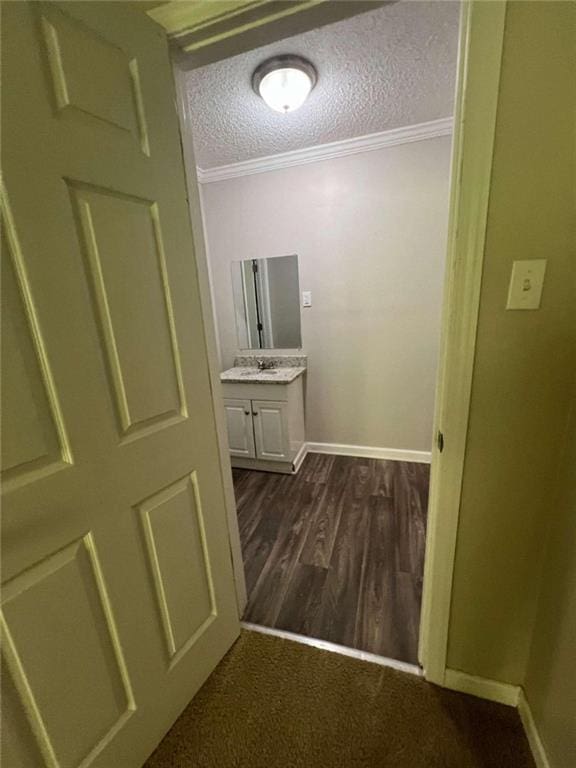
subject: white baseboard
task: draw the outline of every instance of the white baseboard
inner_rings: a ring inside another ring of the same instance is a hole
[[[293,461],[294,473],[298,472],[298,471],[304,460],[308,452],[307,444],[304,442],[295,457]]]
[[[520,689],[518,704],[518,710],[537,768],[551,768],[551,764],[546,753],[528,702],[523,689]]]
[[[450,689],[514,707],[518,706],[520,690],[519,686],[500,682],[481,677],[473,676],[458,670],[446,669],[444,683],[445,687]]]
[[[368,446],[363,446],[329,443],[307,442],[307,452],[312,453],[323,453],[327,454],[400,461],[422,463],[430,463],[431,459],[431,452],[396,449],[392,448],[384,448]]]

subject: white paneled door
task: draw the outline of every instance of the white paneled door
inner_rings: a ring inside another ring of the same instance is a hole
[[[130,768],[139,767],[235,639],[239,630],[213,412],[169,58],[163,32],[133,3],[88,2],[36,3],[2,3],[2,192],[3,584],[2,609],[4,688],[3,766]]]

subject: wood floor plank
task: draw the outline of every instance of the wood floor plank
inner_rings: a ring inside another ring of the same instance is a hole
[[[317,453],[313,453],[307,455],[305,460],[302,465],[297,476],[296,485],[300,482],[311,482],[326,483],[334,462],[337,458],[337,456]]]
[[[374,460],[374,483],[372,495],[384,496],[390,498],[394,498],[394,483],[396,472],[396,465],[400,462],[385,460]]]
[[[423,574],[423,567],[425,546],[427,495],[427,486],[419,464],[399,462],[395,476],[394,493],[397,527],[397,567],[401,572],[417,574]]]
[[[323,601],[323,592],[326,578],[328,571],[323,568],[298,562],[294,567],[282,605],[275,624],[275,628],[282,629],[307,636],[311,636]]]
[[[338,529],[324,587],[324,594],[321,608],[313,625],[315,635],[339,644],[355,647],[356,622],[368,523],[368,510],[362,499],[366,484],[366,466],[360,463],[353,465],[344,493],[343,510],[339,522]]]
[[[298,473],[294,476],[234,469],[233,475],[249,599],[244,619],[248,621],[307,635],[416,664],[426,527],[429,474],[428,465],[360,458],[309,454]]]
[[[389,657],[417,664],[416,649],[412,640],[413,624],[410,620],[410,614],[414,608],[414,583],[411,590],[406,591],[410,581],[405,574],[398,573],[395,568],[395,547],[396,525],[392,499],[374,496],[370,498],[369,513],[369,524],[356,624],[355,647],[364,650],[371,650],[375,648],[386,648]]]
[[[291,503],[284,505],[282,519],[278,527],[276,539],[261,570],[259,577],[251,592],[246,617],[248,621],[274,627],[283,604],[293,571],[298,561],[308,529],[309,518],[313,515],[318,498],[322,496],[324,485],[312,483],[303,483],[296,498],[287,496]]]
[[[389,611],[387,588],[393,576],[395,560],[395,519],[392,499],[380,496],[371,496],[369,500],[368,526],[363,559],[362,574],[356,620],[355,646],[364,650],[391,642],[390,638],[385,637],[388,624],[387,615]]]
[[[328,568],[330,563],[345,499],[345,490],[349,482],[351,466],[346,457],[336,456],[330,466],[329,474],[322,474],[326,479],[326,487],[323,498],[317,508],[316,514],[311,523],[300,558],[302,564]]]
[[[276,480],[270,481],[260,478],[255,478],[257,504],[255,503],[258,513],[254,520],[250,519],[250,525],[246,524],[249,518],[245,512],[243,516],[244,525],[240,524],[241,543],[245,570],[247,591],[249,595],[253,593],[261,573],[277,543],[282,525],[294,502],[291,498],[288,487],[285,482],[285,476],[275,475]],[[265,473],[253,473],[260,476]],[[246,506],[250,506],[249,500]]]
[[[246,583],[246,587],[248,595],[252,595],[263,569],[269,558],[277,540],[278,526],[268,518],[260,521],[253,535],[247,542],[242,544],[243,555]]]
[[[243,544],[248,542],[254,531],[260,521],[262,516],[263,498],[267,490],[265,486],[254,473],[254,477],[250,477],[249,472],[238,481],[242,483],[240,491],[236,492],[236,480],[235,483],[235,490],[237,505],[240,537]]]

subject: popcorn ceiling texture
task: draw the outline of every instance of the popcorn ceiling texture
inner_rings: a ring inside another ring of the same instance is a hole
[[[193,123],[194,146],[198,167],[205,169],[419,123],[452,115],[457,55],[459,4],[448,0],[433,0],[429,2],[405,1],[392,4],[231,58],[187,73],[187,88]],[[298,111],[285,115],[271,111],[251,89],[251,76],[257,65],[266,58],[283,53],[299,54],[311,60],[318,70],[319,80],[306,103]]]

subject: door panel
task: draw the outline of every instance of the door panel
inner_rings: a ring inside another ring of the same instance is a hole
[[[24,703],[31,714],[34,730],[40,735],[45,752],[53,755],[58,764],[75,765],[99,751],[132,714],[135,706],[122,652],[92,537],[88,534],[8,582],[3,589],[3,627],[5,651],[18,687],[25,692]],[[48,740],[43,734],[44,728],[50,736]]]
[[[92,290],[99,327],[107,354],[107,359],[122,436],[154,426],[160,427],[176,418],[186,416],[180,361],[174,330],[174,320],[165,262],[157,204],[123,195],[111,190],[98,189],[75,184],[69,186],[77,217],[79,236],[87,265],[88,279]]]
[[[31,297],[26,273],[13,222],[4,191],[0,188],[1,238],[1,250],[2,258],[1,277],[3,313],[2,352],[3,389],[4,393],[2,427],[2,480],[5,487],[26,481],[32,473],[57,469],[71,460],[51,373],[45,353],[41,333]]]
[[[134,3],[101,2],[2,3],[2,134],[3,140],[2,239],[3,445],[3,652],[11,698],[6,716],[7,766],[27,765],[38,752],[47,766],[139,767],[239,633],[211,393],[169,60],[164,36]]]
[[[169,487],[139,506],[148,551],[149,563],[154,579],[156,596],[166,639],[167,651],[172,665],[194,641],[195,636],[203,631],[215,618],[216,610],[212,586],[212,576],[204,532],[204,523],[196,475],[194,474]]]
[[[98,31],[87,26],[78,19],[60,11],[58,7],[45,4],[41,12],[40,19],[56,107],[60,111],[69,113],[78,119],[85,117],[94,118],[131,134],[145,153],[149,154],[148,138],[137,60],[112,42],[99,35]]]
[[[273,459],[279,461],[291,459],[288,435],[287,402],[261,401],[252,401],[252,407],[254,415],[254,429],[256,445],[256,454],[259,459]]]
[[[12,681],[4,660],[2,660],[1,678],[2,682],[2,760],[4,765],[12,766],[16,765],[20,768],[37,768],[45,763],[31,729],[29,721],[24,710],[22,701]]]
[[[250,400],[234,399],[224,399],[224,405],[226,418],[229,448],[231,456],[238,456],[248,458],[255,458],[254,433],[252,419],[252,408]]]

